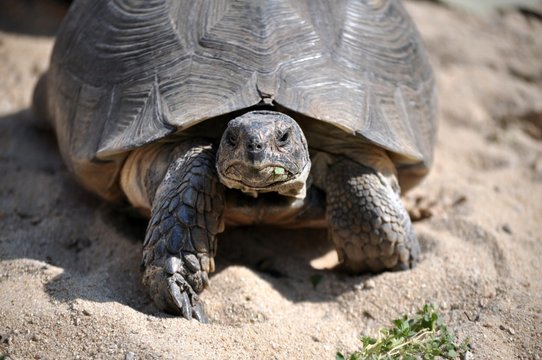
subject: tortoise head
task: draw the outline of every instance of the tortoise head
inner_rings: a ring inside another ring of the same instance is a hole
[[[310,169],[310,158],[306,139],[299,125],[290,117],[282,113],[270,111],[251,111],[230,121],[222,137],[218,150],[216,164],[220,181],[229,188],[238,189],[255,197],[260,193],[267,192],[277,192],[282,195],[304,199],[306,190],[306,182]]]

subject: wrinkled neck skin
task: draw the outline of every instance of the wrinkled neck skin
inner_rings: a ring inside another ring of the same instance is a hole
[[[290,117],[282,113],[270,111],[252,111],[230,121],[222,137],[217,154],[216,165],[220,181],[228,188],[237,189],[251,196],[256,197],[262,193],[274,192],[291,198],[304,199],[306,195],[307,181],[311,166],[307,142],[299,125]]]

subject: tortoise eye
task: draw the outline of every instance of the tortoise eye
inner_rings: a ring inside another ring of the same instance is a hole
[[[288,130],[283,133],[279,135],[278,142],[280,146],[282,146],[286,145],[289,139],[290,135],[290,131]]]
[[[227,136],[227,141],[229,145],[233,147],[237,145],[238,138],[237,137],[235,133],[230,132]]]

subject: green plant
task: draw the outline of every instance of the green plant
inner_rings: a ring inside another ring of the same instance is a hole
[[[393,328],[380,328],[378,338],[366,336],[361,337],[362,346],[360,350],[348,355],[337,353],[336,360],[374,360],[397,359],[406,360],[425,359],[429,360],[437,357],[448,359],[456,359],[464,356],[467,350],[467,341],[457,344],[452,333],[443,322],[433,305],[426,304],[410,319],[406,315],[393,321]]]

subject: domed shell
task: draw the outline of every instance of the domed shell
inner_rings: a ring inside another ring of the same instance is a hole
[[[434,80],[419,35],[399,0],[200,0],[188,1],[166,0],[120,0],[104,1],[84,0],[74,2],[59,31],[47,77],[48,111],[56,129],[61,151],[71,170],[90,188],[108,198],[114,198],[118,192],[116,181],[121,164],[130,150],[155,141],[210,118],[251,107],[265,100],[313,119],[321,120],[382,147],[396,155],[397,163],[427,169],[431,162],[436,129]]]

